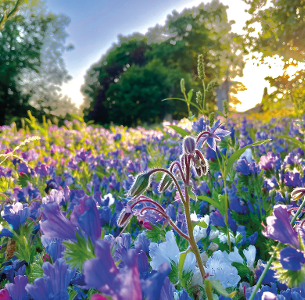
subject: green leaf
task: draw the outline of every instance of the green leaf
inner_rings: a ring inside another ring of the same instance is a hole
[[[226,297],[228,297],[233,298],[235,294],[235,292],[234,292],[230,294],[228,294],[228,293],[221,283],[219,279],[215,280],[212,280],[210,281],[214,289],[216,289],[217,292],[222,295]]]
[[[282,138],[287,140],[289,141],[299,148],[303,149],[304,151],[305,149],[305,145],[301,142],[295,138],[291,137],[287,135],[279,135],[278,138]]]
[[[273,139],[267,139],[267,140],[256,142],[250,145],[248,145],[234,152],[227,161],[227,170],[229,170],[231,169],[233,164],[246,150],[247,149],[251,147],[256,146],[263,144],[272,140]]]
[[[217,113],[222,116],[225,117],[225,115],[221,112],[218,110],[216,110]]]
[[[202,200],[203,200],[209,203],[215,207],[220,211],[222,211],[222,210],[221,206],[219,202],[206,196],[198,196],[197,199]]]
[[[264,171],[263,169],[259,174],[258,177],[259,180],[262,178]]]
[[[158,226],[151,224],[151,225],[153,229],[147,230],[145,232],[146,237],[152,241],[150,242],[160,242],[161,240],[165,241],[166,240],[165,238],[166,230]]]
[[[234,263],[233,261],[232,266],[236,267],[236,269],[238,270],[238,274],[242,277],[241,278],[247,277],[251,274],[251,270],[248,267],[241,263],[235,262]]]
[[[185,252],[187,251],[183,252],[180,254],[179,265],[178,263],[179,278],[181,281],[182,277],[182,273],[185,260],[187,252]]]
[[[199,226],[203,228],[207,228],[207,225],[204,221],[200,221],[196,224]]]
[[[172,128],[173,129],[178,133],[184,137],[188,135],[190,135],[190,133],[183,129],[177,126],[173,125],[167,125],[167,126]]]
[[[191,103],[191,101],[193,94],[193,89],[191,89],[188,93],[188,102]]]

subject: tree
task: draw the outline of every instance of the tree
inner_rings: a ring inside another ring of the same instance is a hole
[[[58,89],[59,85],[65,80],[70,79],[63,64],[62,55],[67,48],[64,44],[66,36],[65,27],[69,24],[69,19],[65,16],[60,15],[58,16],[47,12],[46,7],[43,1],[38,2],[35,6],[31,1],[13,18],[7,21],[2,31],[0,31],[0,103],[1,107],[0,114],[0,124],[7,124],[27,116],[27,110],[31,110],[34,116],[38,117],[45,113],[51,113],[56,108],[55,101],[59,104],[60,96]],[[52,109],[48,111],[43,109],[47,107],[47,101],[52,102]]]
[[[290,65],[297,66],[299,62],[305,62],[305,0],[294,0],[290,1],[282,0],[273,0],[270,7],[266,7],[266,0],[243,0],[251,6],[248,11],[252,16],[247,23],[248,32],[246,41],[250,51],[255,51],[260,53],[260,61],[264,63],[268,57],[279,55],[284,63],[284,67],[283,74],[275,78],[269,77],[266,78],[269,82],[271,86],[276,88],[276,91],[264,98],[264,108],[275,107],[291,101],[295,103],[305,103],[304,93],[303,91],[305,70],[299,72],[291,79],[287,74],[287,70]],[[262,28],[257,35],[253,35],[255,28],[250,26],[258,22]],[[258,56],[253,55],[254,58]]]
[[[82,91],[84,95],[86,108],[84,112],[85,117],[100,123],[119,122],[118,116],[125,114],[127,100],[133,92],[127,93],[127,87],[132,88],[136,84],[137,90],[135,98],[140,99],[148,97],[147,101],[155,102],[154,112],[159,111],[158,115],[159,119],[166,113],[176,113],[176,117],[187,116],[185,104],[178,102],[165,104],[161,102],[162,98],[175,97],[181,97],[179,81],[182,76],[185,80],[187,89],[201,89],[201,83],[197,79],[197,55],[203,53],[205,60],[207,81],[213,79],[221,84],[228,69],[230,69],[232,77],[241,76],[244,65],[243,56],[242,37],[230,31],[232,23],[228,22],[225,6],[215,0],[206,5],[202,4],[191,9],[186,9],[180,14],[174,11],[168,18],[164,26],[158,25],[150,29],[146,35],[134,34],[128,37],[119,37],[119,42],[112,47],[100,60],[87,71]],[[156,80],[141,80],[135,72],[152,74],[149,64],[156,64],[156,68],[161,71],[160,79],[163,75],[163,70],[167,69],[167,80],[160,81]],[[211,110],[215,108],[215,92],[209,92]],[[134,61],[129,57],[131,53],[130,49],[139,56],[141,63]],[[159,88],[162,92],[159,101],[155,101],[155,91]],[[128,73],[132,73],[144,85],[137,84]],[[106,104],[108,98],[115,102],[115,105]],[[139,105],[144,107],[147,103],[139,101]],[[133,120],[139,118],[144,121],[141,116],[134,116]],[[142,68],[133,68],[134,65]],[[154,86],[157,82],[160,86]],[[147,96],[150,89],[150,97]],[[140,107],[138,111],[144,111]],[[120,111],[124,106],[125,110]],[[119,111],[114,113],[114,109]]]

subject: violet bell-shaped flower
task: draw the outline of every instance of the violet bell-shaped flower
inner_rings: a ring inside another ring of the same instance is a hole
[[[40,224],[40,228],[44,234],[48,238],[57,238],[68,239],[76,241],[76,226],[68,219],[63,215],[57,202],[53,202],[43,205],[43,214],[45,219],[39,222]]]
[[[273,212],[273,216],[269,216],[266,220],[267,226],[265,226],[265,231],[262,232],[265,237],[270,238],[285,244],[296,245],[294,246],[299,247],[299,242],[297,233],[290,223],[289,218],[289,214],[286,206],[282,205],[275,205]]]
[[[150,277],[146,280],[140,280],[139,273],[136,250],[132,249],[127,252],[122,259],[125,265],[123,268],[118,269],[115,264],[110,251],[110,245],[107,241],[99,240],[96,244],[95,250],[96,258],[88,260],[84,264],[83,271],[87,287],[98,289],[104,294],[109,296],[116,300],[127,300],[131,299],[136,300],[142,300],[143,296],[149,300],[156,300],[160,299],[161,289],[164,281],[170,270],[168,265],[164,264],[159,268],[159,272]]]

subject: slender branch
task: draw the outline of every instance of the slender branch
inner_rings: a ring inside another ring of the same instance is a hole
[[[177,165],[179,172],[180,170],[180,174],[181,176],[183,181],[185,182],[185,177],[182,169],[181,166],[178,161],[174,161],[171,165],[170,168],[170,172],[172,172],[175,165]]]
[[[161,205],[154,201],[146,197],[144,198],[146,199],[140,199],[135,202],[135,203],[130,206],[131,209],[137,205],[138,204],[142,202],[148,202],[153,204],[159,208],[160,210],[161,208],[161,211],[165,212],[164,208]]]
[[[182,202],[185,203],[185,199],[177,180],[173,174],[169,171],[167,169],[161,168],[155,168],[157,169],[153,169],[151,173],[152,174],[156,172],[164,172],[168,174],[173,180],[176,187],[180,195]]]

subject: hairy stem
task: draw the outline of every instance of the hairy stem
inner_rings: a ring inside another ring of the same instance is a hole
[[[202,261],[200,255],[200,253],[195,240],[194,238],[193,231],[192,223],[190,213],[190,208],[189,204],[190,200],[187,189],[185,186],[185,193],[186,201],[184,204],[185,213],[187,222],[187,225],[189,237],[189,242],[193,252],[195,255],[199,268],[202,278],[204,284],[205,276],[205,272]],[[210,298],[208,295],[208,299],[211,300],[213,300],[213,298]]]
[[[176,187],[180,195],[182,202],[185,203],[185,199],[181,189],[176,178],[175,177],[171,172],[166,169],[162,168],[155,168],[157,169],[153,169],[151,173],[152,174],[156,172],[164,172],[168,174],[173,180]]]

